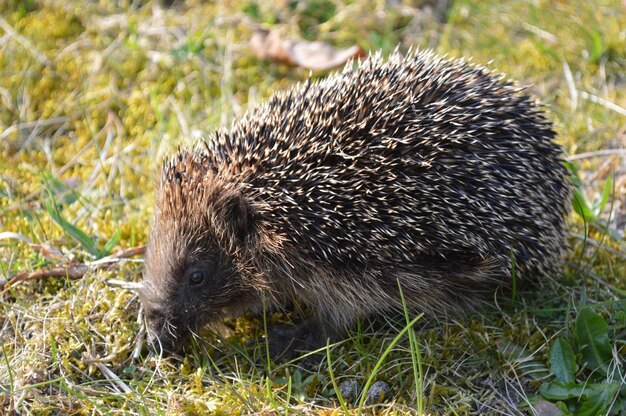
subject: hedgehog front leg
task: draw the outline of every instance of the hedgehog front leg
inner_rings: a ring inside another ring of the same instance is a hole
[[[304,354],[321,349],[328,345],[346,337],[348,331],[344,330],[338,330],[334,327],[324,322],[316,317],[311,317],[299,321],[291,325],[281,325],[270,327],[266,335],[271,359],[277,362],[284,362],[295,359]],[[311,362],[310,358],[304,362]]]

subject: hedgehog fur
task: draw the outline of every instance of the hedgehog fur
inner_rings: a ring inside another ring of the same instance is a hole
[[[570,190],[560,148],[554,141],[555,134],[540,107],[520,89],[486,69],[460,60],[448,60],[429,52],[395,53],[385,61],[378,54],[318,82],[308,82],[271,97],[268,102],[235,122],[230,131],[219,131],[201,148],[181,151],[164,165],[158,189],[154,221],[148,244],[142,296],[151,335],[159,342],[174,350],[186,342],[189,335],[207,324],[250,310],[258,310],[265,305],[305,304],[333,328],[348,326],[360,317],[385,313],[401,307],[400,286],[409,306],[434,315],[473,304],[510,279],[512,269],[525,278],[557,271],[564,245],[565,215]]]

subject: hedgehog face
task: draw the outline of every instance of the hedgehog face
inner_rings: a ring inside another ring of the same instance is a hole
[[[241,278],[231,263],[227,261],[217,246],[209,243],[201,243],[192,245],[166,248],[157,247],[158,243],[149,247],[141,295],[144,307],[150,341],[156,351],[178,351],[187,344],[190,336],[206,325],[231,314],[230,310],[241,300],[233,298],[235,293],[240,294],[235,288],[242,287]]]
[[[205,326],[229,316],[237,315],[253,304],[257,292],[248,284],[240,271],[242,267],[237,264],[237,253],[242,251],[243,240],[247,233],[244,207],[241,196],[231,191],[224,191],[198,199],[166,197],[170,205],[162,205],[156,214],[147,249],[143,283],[140,295],[144,307],[150,342],[155,351],[174,352],[180,350],[187,344],[190,337]],[[185,219],[183,223],[179,218],[182,214]]]

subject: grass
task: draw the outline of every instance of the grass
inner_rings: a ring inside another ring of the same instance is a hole
[[[456,56],[471,57],[527,84],[548,106],[560,139],[580,177],[580,213],[588,212],[586,223],[572,208],[570,250],[563,272],[530,289],[517,282],[513,297],[502,293],[493,298],[496,306],[466,317],[428,319],[409,314],[381,325],[363,322],[349,340],[330,346],[316,366],[301,369],[299,362],[269,365],[264,344],[252,345],[263,333],[264,322],[250,317],[231,323],[228,339],[211,333],[187,357],[161,360],[141,353],[143,338],[138,301],[131,283],[141,281],[141,257],[122,260],[115,269],[94,268],[78,280],[73,276],[43,278],[9,286],[0,296],[0,414],[344,414],[544,414],[541,409],[558,407],[569,414],[626,414],[624,383],[626,348],[626,252],[624,240],[626,180],[623,149],[626,142],[626,15],[622,1],[448,1],[431,8],[430,2],[324,1],[273,3],[250,0],[207,2],[190,0],[166,10],[144,1],[10,0],[0,3],[0,276],[6,280],[17,274],[88,262],[146,242],[159,161],[181,143],[193,143],[219,126],[225,126],[277,90],[307,78],[309,71],[256,61],[247,44],[253,25],[278,28],[284,35],[328,42],[340,48],[358,43],[366,50],[421,47]],[[365,405],[361,396],[351,403],[338,398],[334,390],[345,380],[356,380],[360,386],[383,380],[391,387],[391,397],[380,405]],[[267,315],[268,324],[284,317]]]

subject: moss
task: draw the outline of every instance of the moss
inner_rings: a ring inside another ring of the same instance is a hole
[[[85,30],[79,18],[66,8],[46,7],[31,12],[24,15],[19,12],[13,15],[14,19],[14,28],[24,36],[35,42],[35,44],[45,50],[48,49],[56,50],[58,46],[71,42]]]
[[[389,53],[394,47],[429,46],[449,55],[471,57],[533,87],[530,91],[543,97],[568,154],[619,146],[625,123],[605,102],[626,108],[624,32],[626,21],[620,1],[525,2],[451,1],[449,10],[435,2],[388,3],[367,0],[269,3],[250,1],[207,2],[190,0],[166,10],[144,1],[47,1],[11,0],[0,3],[2,17],[30,44],[30,48],[9,35],[0,44],[0,155],[0,230],[22,234],[38,244],[60,249],[67,262],[92,260],[82,247],[53,222],[44,206],[51,196],[44,185],[50,176],[65,185],[51,193],[65,218],[101,245],[119,230],[121,248],[144,244],[153,208],[154,186],[160,160],[181,142],[190,143],[241,116],[248,106],[260,103],[274,91],[307,79],[309,71],[258,61],[246,45],[254,22],[269,28],[274,23],[288,36],[323,40],[339,47],[355,44]],[[285,413],[328,414],[339,411],[325,361],[312,370],[298,369],[295,364],[267,367],[263,343],[256,349],[250,345],[262,336],[262,321],[248,317],[230,323],[231,337],[225,340],[209,332],[183,362],[133,356],[140,324],[137,320],[139,304],[134,292],[107,283],[111,278],[139,282],[142,264],[128,263],[118,270],[88,274],[80,281],[58,278],[23,283],[0,297],[2,353],[0,360],[0,385],[13,387],[21,401],[0,397],[0,413],[54,414],[58,407],[69,414],[181,414]],[[600,306],[615,333],[623,330],[626,318],[614,294],[626,289],[623,244],[594,229],[583,235],[583,224],[574,214],[570,220],[575,237],[564,275],[522,290],[514,304],[506,294],[496,298],[500,308],[488,308],[468,316],[421,323],[416,337],[420,346],[426,409],[433,414],[473,414],[483,407],[510,413],[507,403],[524,397],[506,398],[505,393],[514,390],[531,397],[540,384],[503,345],[516,345],[544,364],[552,337],[570,330],[572,307],[584,302]],[[366,380],[384,349],[398,333],[399,327],[366,324],[346,342],[330,349],[335,376]],[[393,386],[393,404],[380,410],[389,414],[415,413],[416,397],[408,339],[402,339],[381,367],[378,376]],[[59,265],[59,260],[47,258],[40,248],[11,238],[0,240],[0,272],[5,276]],[[591,200],[599,194],[610,163],[603,159],[577,161]],[[116,387],[91,360],[98,359],[132,390],[133,394],[114,394]],[[563,64],[570,67],[579,96],[574,108]],[[600,248],[583,248],[583,236],[601,242]],[[285,316],[272,316],[272,323],[284,321]],[[583,97],[583,93],[601,98],[604,102]],[[286,392],[291,377],[292,393]]]

